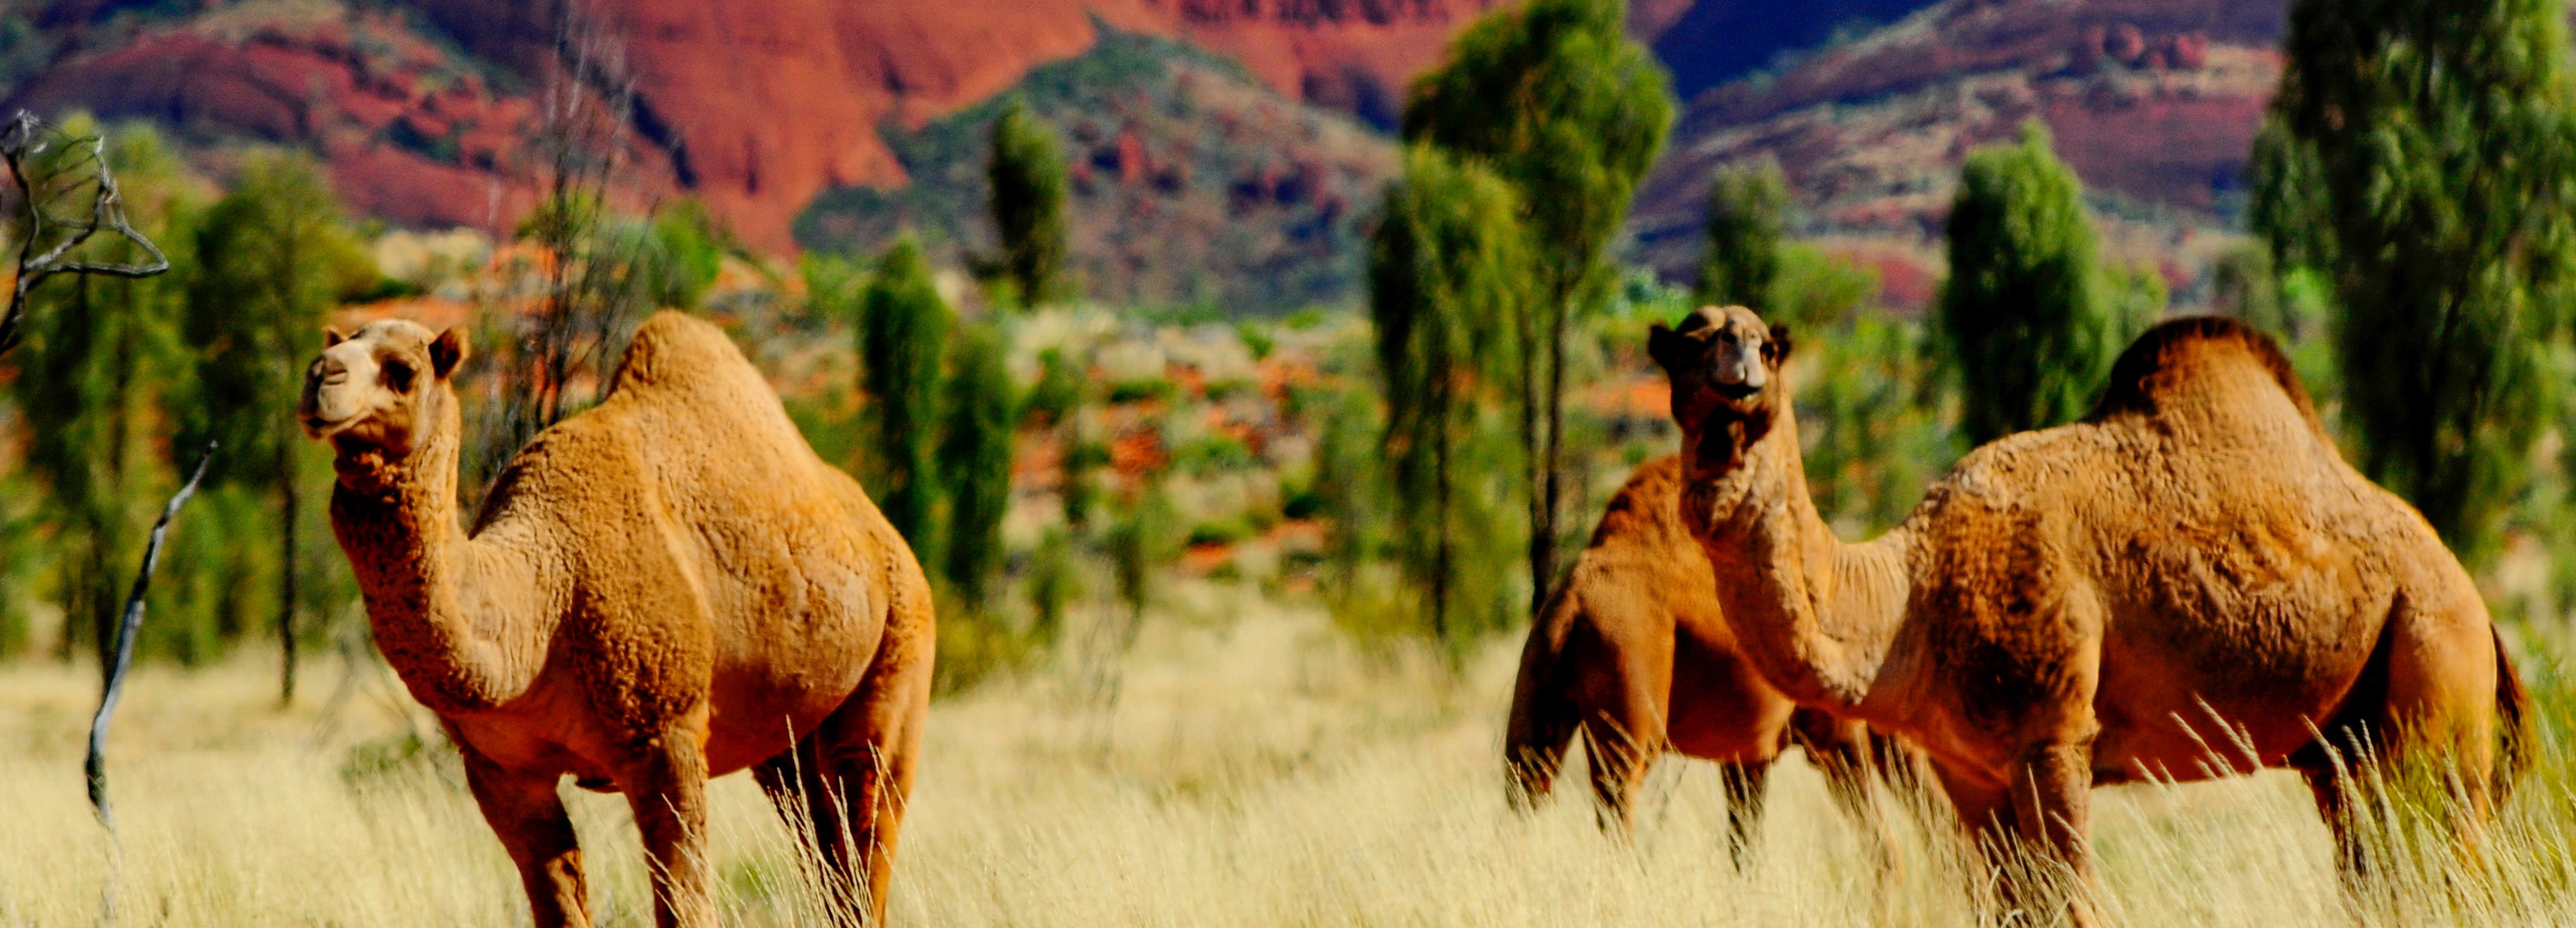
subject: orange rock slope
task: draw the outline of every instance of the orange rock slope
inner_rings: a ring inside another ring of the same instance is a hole
[[[624,45],[638,97],[627,116],[639,198],[687,192],[703,199],[749,243],[774,252],[792,251],[791,221],[821,193],[844,185],[899,185],[909,180],[882,133],[921,125],[1007,90],[1037,65],[1083,54],[1107,28],[1182,39],[1231,57],[1281,95],[1391,123],[1408,77],[1436,63],[1453,33],[1503,0],[771,0],[753,5],[697,0],[425,0],[177,5],[58,0],[40,21],[62,50],[44,70],[11,91],[14,104],[177,123],[194,139],[255,138],[314,146],[356,208],[409,225],[467,225],[505,234],[532,199],[529,141],[561,61],[559,11],[574,10]],[[2056,126],[2066,155],[2091,182],[2137,198],[2205,210],[2228,190],[2272,78],[2284,0],[1828,0],[1790,5],[1741,0],[1631,0],[1629,29],[1671,63],[1692,99],[1667,158],[1642,193],[1637,227],[1660,265],[1693,237],[1708,167],[1767,150],[1782,157],[1826,228],[1919,235],[1935,221],[1944,175],[1966,149],[2036,115]],[[1883,29],[1803,56],[1768,80],[1702,85],[1729,75],[1709,61],[1747,59],[1746,47],[1814,35],[1836,17],[1891,18],[1925,7]]]
[[[624,45],[638,97],[630,122],[655,187],[690,190],[757,247],[791,250],[790,221],[816,194],[835,186],[901,184],[906,176],[879,133],[886,125],[914,126],[1004,91],[1037,64],[1079,55],[1107,28],[1183,38],[1233,57],[1282,94],[1391,119],[1406,77],[1436,61],[1449,36],[1495,0],[773,0],[752,6],[696,0],[624,0],[563,6],[522,0],[410,0],[390,13],[316,5],[250,4],[142,24],[106,19],[72,30],[72,55],[15,91],[16,102],[44,109],[87,108],[107,117],[142,117],[229,134],[319,145],[357,207],[401,222],[505,227],[526,205],[525,165],[513,163],[536,124],[548,75],[559,68],[557,10],[570,9]],[[488,65],[515,78],[507,90],[486,86]],[[444,34],[472,57],[459,61],[429,37]]]

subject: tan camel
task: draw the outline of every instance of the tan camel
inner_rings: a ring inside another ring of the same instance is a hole
[[[539,434],[498,476],[471,531],[460,528],[456,486],[461,426],[451,379],[467,352],[460,329],[436,334],[410,321],[374,321],[350,337],[334,332],[308,372],[299,414],[306,431],[336,450],[333,526],[360,584],[377,643],[415,698],[436,713],[463,755],[472,793],[520,871],[537,926],[590,925],[581,859],[557,784],[568,773],[583,787],[626,794],[651,861],[657,925],[712,925],[704,836],[706,779],[751,766],[791,826],[811,829],[840,916],[882,918],[890,858],[914,769],[932,674],[934,621],[928,589],[914,556],[855,482],[814,456],[761,376],[714,325],[664,312],[637,331],[606,401]]]
[[[2245,325],[2211,317],[2167,322],[2146,333],[2117,360],[2101,403],[2082,423],[2007,437],[1970,453],[1899,527],[1864,545],[1839,542],[1808,499],[1785,365],[1791,339],[1743,307],[1699,309],[1676,331],[1654,326],[1649,349],[1671,378],[1673,414],[1684,432],[1683,514],[1714,570],[1720,601],[1754,666],[1793,700],[1906,737],[1931,755],[1936,775],[1980,845],[1996,853],[2013,837],[2091,885],[2087,790],[2096,783],[2196,779],[2283,765],[2302,771],[2343,848],[2348,875],[2362,872],[2333,763],[2366,730],[2388,764],[2411,758],[2455,766],[2469,823],[2482,818],[2521,764],[2528,704],[2472,581],[2417,512],[2357,474],[2339,456],[2277,346]],[[2018,902],[2090,921],[2088,905],[2020,886]]]
[[[1769,766],[1795,742],[1826,777],[1831,792],[1886,861],[1893,861],[1894,839],[1869,786],[1872,770],[1904,770],[1891,740],[1871,738],[1865,726],[1797,706],[1759,677],[1721,616],[1712,572],[1680,518],[1681,460],[1670,455],[1643,464],[1611,500],[1587,548],[1525,643],[1504,750],[1514,806],[1528,810],[1549,793],[1570,742],[1579,730],[1586,745],[1593,788],[1603,826],[1625,832],[1632,823],[1634,802],[1656,756],[1668,751],[1718,764],[1728,804],[1731,850],[1740,866],[1758,828]]]

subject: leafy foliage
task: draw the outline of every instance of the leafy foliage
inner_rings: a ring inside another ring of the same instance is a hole
[[[1383,456],[1395,489],[1397,550],[1402,572],[1420,597],[1434,637],[1453,646],[1503,622],[1508,558],[1494,503],[1510,491],[1507,461],[1464,453],[1501,429],[1491,412],[1505,405],[1522,311],[1517,272],[1527,254],[1513,189],[1486,170],[1423,144],[1408,149],[1404,178],[1389,187],[1371,248],[1370,279],[1378,365],[1389,407]]]
[[[991,585],[1003,562],[1002,523],[1011,502],[1011,460],[1017,415],[1015,391],[1005,362],[1003,333],[990,322],[965,326],[951,348],[953,364],[946,391],[947,412],[938,451],[939,477],[949,507],[943,571],[948,582],[970,609],[982,610],[988,603]]]
[[[1012,288],[1013,298],[1023,306],[1036,306],[1057,293],[1067,259],[1066,168],[1061,142],[1053,127],[1032,116],[1024,100],[1014,96],[993,123],[987,174],[990,212],[1001,242],[1000,269]]]
[[[2347,419],[2356,428],[2362,470],[2414,503],[2450,545],[2476,562],[2496,552],[2497,526],[2529,478],[2530,456],[2560,392],[2549,354],[2566,329],[2571,245],[2576,245],[2575,128],[2563,5],[2543,0],[2302,2],[2292,8],[2286,43],[2287,67],[2257,151],[2254,219],[2281,266],[2325,271],[2340,315],[2336,330]]]
[[[1951,270],[1938,298],[1937,311],[1943,338],[1960,381],[1963,427],[1971,443],[1981,444],[2008,434],[2072,421],[2088,409],[2111,362],[2150,318],[2130,318],[2147,301],[2106,295],[2091,223],[2082,203],[2080,181],[2052,152],[2047,132],[2035,121],[2025,126],[2019,143],[1980,148],[1967,159],[1947,226]]]
[[[300,545],[307,451],[293,417],[302,383],[301,363],[313,353],[327,312],[345,297],[373,288],[378,276],[371,258],[362,251],[321,168],[305,156],[275,152],[246,162],[230,191],[207,212],[195,238],[196,271],[187,291],[184,330],[197,355],[198,403],[191,409],[179,445],[192,448],[221,443],[212,468],[218,487],[245,488],[278,503],[276,625],[284,658],[281,681],[282,698],[293,698],[298,611],[305,606],[298,588],[305,557]]]
[[[1616,0],[1537,0],[1489,13],[1457,36],[1442,66],[1419,77],[1411,89],[1401,132],[1408,143],[1434,145],[1460,158],[1481,161],[1517,190],[1531,246],[1529,292],[1518,326],[1517,386],[1529,522],[1528,550],[1533,614],[1542,606],[1556,579],[1566,475],[1563,426],[1569,325],[1598,308],[1615,279],[1602,253],[1624,220],[1637,183],[1659,153],[1673,118],[1666,77],[1649,52],[1623,32],[1624,5]]]
[[[1705,243],[1695,298],[1703,305],[1744,305],[1766,314],[1777,313],[1776,284],[1781,273],[1781,242],[1790,198],[1785,178],[1775,163],[1767,160],[1754,165],[1722,168],[1714,175],[1704,223]]]
[[[190,372],[178,333],[185,288],[175,277],[103,278],[78,275],[31,292],[11,387],[24,426],[23,465],[43,491],[27,528],[51,534],[40,545],[18,545],[12,555],[49,561],[65,619],[60,655],[68,659],[78,644],[91,645],[102,658],[112,650],[116,615],[132,560],[139,554],[153,496],[176,483],[158,448],[169,435],[168,402],[187,391]],[[146,236],[183,247],[202,204],[187,194],[183,167],[154,132],[126,131],[98,152],[122,178],[129,221]],[[59,144],[29,160],[30,186],[40,191],[80,184],[87,147]],[[85,245],[84,260],[132,261],[143,256],[133,243],[118,238]],[[84,118],[63,125],[66,135],[95,136],[99,127]]]
[[[939,414],[941,367],[954,316],[936,288],[926,259],[917,242],[907,236],[886,252],[861,300],[859,345],[862,387],[869,400],[872,491],[883,507],[884,514],[925,564],[940,563],[932,518],[938,495],[932,460]]]
[[[1956,438],[1945,411],[1938,370],[1942,360],[1936,346],[1919,323],[1872,313],[1859,313],[1823,332],[1801,331],[1798,348],[1811,359],[1799,374],[1797,405],[1804,445],[1805,473],[1818,510],[1847,537],[1864,537],[1896,525],[1922,498],[1925,489],[1959,454]]]

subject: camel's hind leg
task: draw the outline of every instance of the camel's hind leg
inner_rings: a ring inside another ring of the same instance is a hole
[[[801,817],[819,853],[827,912],[842,925],[882,924],[893,854],[914,773],[930,692],[929,632],[924,628],[917,641],[890,638],[858,690],[794,749],[760,765],[755,775],[793,828]]]
[[[2340,714],[2323,729],[2324,739],[2292,755],[2291,764],[2305,775],[2325,820],[2336,836],[2346,884],[2354,889],[2373,870],[2367,824],[2353,818],[2371,807],[2356,791],[2391,788],[2410,781],[2441,783],[2455,835],[2464,849],[2474,850],[2493,810],[2498,766],[2498,709],[2513,709],[2500,694],[2516,689],[2499,659],[2499,646],[2481,602],[2470,592],[2452,595],[2453,607],[2426,610],[2401,597]]]

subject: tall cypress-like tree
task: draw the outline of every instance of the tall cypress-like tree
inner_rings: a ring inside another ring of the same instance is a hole
[[[926,259],[917,241],[907,234],[886,251],[860,303],[861,387],[868,397],[873,491],[888,519],[924,563],[937,563],[938,539],[933,532],[932,515],[938,496],[933,464],[941,367],[954,318],[936,288]]]
[[[1464,158],[1481,159],[1517,190],[1533,247],[1528,264],[1530,298],[1516,321],[1520,435],[1527,474],[1532,615],[1542,608],[1557,577],[1560,509],[1564,493],[1563,416],[1567,339],[1572,321],[1600,306],[1613,276],[1603,253],[1625,218],[1634,189],[1661,149],[1673,117],[1667,77],[1648,49],[1626,38],[1620,0],[1533,0],[1488,14],[1458,36],[1445,62],[1412,85],[1401,131],[1406,142],[1433,144]]]
[[[990,322],[966,326],[952,347],[953,363],[946,393],[948,408],[938,453],[941,483],[949,505],[944,573],[952,587],[970,608],[983,609],[1003,560],[1001,528],[1011,500],[1011,458],[1018,408],[1005,357],[1005,339],[998,327]]]
[[[1369,276],[1379,369],[1389,407],[1383,457],[1396,491],[1396,538],[1402,571],[1421,597],[1435,637],[1453,645],[1470,639],[1457,606],[1479,614],[1475,629],[1491,625],[1504,585],[1482,555],[1498,535],[1488,503],[1495,495],[1491,474],[1465,463],[1463,449],[1477,438],[1485,409],[1498,405],[1512,371],[1519,303],[1518,272],[1528,253],[1512,188],[1490,172],[1425,144],[1408,147],[1403,177],[1386,191],[1384,211],[1371,242]],[[1459,603],[1462,596],[1484,597],[1484,603]]]
[[[2531,449],[2548,422],[2558,389],[2546,357],[2569,323],[2567,283],[2576,224],[2576,146],[2564,4],[2551,0],[2302,0],[2293,6],[2285,44],[2287,67],[2256,155],[2254,220],[2285,271],[2301,266],[2326,272],[2341,316],[2335,327],[2348,421],[2357,426],[2362,470],[2414,503],[2450,545],[2475,561],[2493,552],[2499,520],[2529,478]]]
[[[987,173],[991,196],[989,207],[1001,241],[1001,269],[1023,307],[1034,307],[1057,294],[1068,254],[1066,208],[1067,170],[1061,144],[1053,127],[1031,114],[1023,100],[1013,97],[993,124]]]
[[[303,499],[296,461],[305,448],[293,416],[302,384],[301,362],[315,351],[325,316],[356,267],[371,273],[344,223],[339,202],[317,166],[301,155],[278,153],[246,162],[231,191],[209,210],[195,240],[198,268],[188,292],[185,329],[189,344],[198,346],[199,409],[192,411],[182,445],[199,448],[208,440],[221,442],[224,452],[212,466],[217,484],[241,487],[272,497],[279,504],[277,631],[281,649],[281,699],[291,700],[294,691],[299,583],[299,528]]]
[[[1719,169],[1713,176],[1704,224],[1705,241],[1695,299],[1703,305],[1744,305],[1766,314],[1777,314],[1775,287],[1781,272],[1782,240],[1790,201],[1786,181],[1777,164],[1766,159],[1756,164]]]
[[[2119,311],[2128,301],[2111,299],[2097,264],[2094,231],[2081,200],[2080,181],[2052,152],[2048,133],[2035,121],[2025,126],[2018,143],[1981,148],[1968,157],[1947,225],[1950,271],[1938,297],[1938,323],[1962,390],[1962,429],[1972,444],[2073,420],[2089,408],[2110,365],[2139,325]]]

